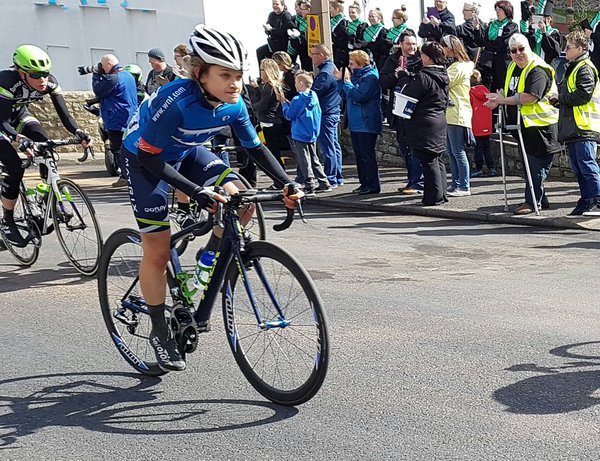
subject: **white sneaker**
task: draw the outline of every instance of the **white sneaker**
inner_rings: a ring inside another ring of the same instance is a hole
[[[455,190],[447,193],[448,196],[453,197],[471,196],[470,190],[466,190],[456,189]]]
[[[594,207],[595,208],[589,211],[583,212],[583,216],[592,217],[600,217],[600,207],[599,209],[598,206]]]

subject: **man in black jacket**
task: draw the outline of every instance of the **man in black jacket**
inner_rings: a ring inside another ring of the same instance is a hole
[[[388,57],[380,72],[380,84],[384,90],[393,90],[401,92],[404,85],[408,83],[411,73],[407,70],[409,62],[415,59],[417,52],[417,43],[415,33],[411,30],[407,30],[399,36],[400,45],[397,51],[396,51]],[[399,117],[395,117],[391,111],[394,104],[393,92],[387,116],[391,126],[395,127],[397,136],[397,140],[401,154],[404,158],[407,170],[407,185],[398,189],[403,195],[409,195],[422,194],[423,188],[423,174],[421,164],[417,158],[413,156],[411,149],[406,140],[405,121]]]
[[[600,85],[597,71],[589,58],[588,51],[588,39],[582,31],[574,31],[567,36],[567,44],[566,57],[569,63],[557,97],[550,99],[555,103],[559,103],[559,127],[558,140],[567,146],[571,167],[579,183],[581,196],[575,208],[568,216],[595,215],[600,215],[600,169],[596,161],[597,143],[600,138]]]
[[[439,18],[434,16],[424,17],[422,22],[419,27],[418,35],[426,41],[435,41],[439,43],[443,35],[456,35],[455,17],[447,8],[447,0],[435,0],[435,8],[437,9]]]

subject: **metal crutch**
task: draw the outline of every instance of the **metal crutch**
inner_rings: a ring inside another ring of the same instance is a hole
[[[504,194],[504,211],[508,212],[507,187],[505,168],[504,148],[503,133],[503,108],[501,105],[498,109],[498,121],[496,125],[496,128],[499,135],[500,145],[500,154],[502,175],[502,179]]]
[[[523,139],[521,125],[521,112],[519,107],[517,107],[517,121],[516,125],[512,125],[505,127],[509,130],[516,130],[518,133],[519,140],[522,151],[527,178],[529,184],[530,192],[533,202],[534,209],[536,216],[540,215],[538,204],[538,200],[535,195],[532,180],[531,174],[528,162],[528,159]]]

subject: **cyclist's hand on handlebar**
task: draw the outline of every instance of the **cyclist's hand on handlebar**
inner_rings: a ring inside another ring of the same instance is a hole
[[[212,213],[216,212],[216,208],[217,202],[223,203],[227,203],[228,199],[225,197],[207,188],[197,187],[192,195],[192,197],[197,203],[200,208],[209,210]]]
[[[76,132],[77,137],[82,141],[81,144],[84,148],[88,148],[89,147],[93,144],[93,141],[91,137],[81,130],[79,128]]]
[[[23,135],[17,134],[16,138],[16,142],[18,143],[19,150],[27,155],[27,157],[33,157],[33,145],[34,145],[33,141]]]
[[[286,208],[291,209],[295,209],[297,201],[304,197],[304,192],[299,189],[297,184],[293,183],[289,184],[286,184],[283,189],[283,200]]]

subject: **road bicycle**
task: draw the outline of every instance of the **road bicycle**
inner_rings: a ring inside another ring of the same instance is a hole
[[[299,262],[283,248],[270,242],[251,240],[239,223],[238,210],[251,204],[282,200],[283,193],[267,193],[248,190],[230,197],[226,204],[219,204],[215,216],[203,223],[197,223],[171,236],[171,251],[167,271],[167,305],[168,321],[183,358],[197,349],[200,334],[210,330],[210,319],[215,301],[220,291],[225,330],[228,342],[235,359],[245,377],[258,392],[271,401],[283,405],[297,405],[307,401],[318,392],[326,376],[329,358],[329,343],[326,318],[321,298],[311,277]],[[138,272],[142,251],[139,231],[122,228],[111,235],[103,248],[98,275],[99,296],[103,317],[113,342],[127,363],[139,372],[152,376],[160,376],[167,372],[158,366],[148,340],[151,327],[147,307],[140,290]],[[215,222],[223,228],[223,235],[205,291],[194,291],[195,274],[183,270],[176,248],[177,243],[191,234],[202,235],[210,231]],[[294,216],[294,210],[289,210],[284,223],[273,226],[279,232],[290,226]]]
[[[194,201],[190,201],[190,208],[189,213],[183,213],[178,209],[176,189],[172,189],[169,204],[169,216],[172,229],[178,231],[182,229],[182,225],[188,218],[193,222],[205,222],[208,218],[208,212],[197,207]],[[263,208],[259,202],[255,207],[255,211],[251,219],[244,226],[245,230],[251,235],[254,240],[266,240],[267,231]],[[220,158],[222,153],[230,153],[235,152],[239,149],[238,146],[219,145],[213,146],[205,146]],[[192,234],[178,243],[176,247],[179,255],[183,254],[187,247],[189,242],[197,237]],[[252,188],[244,177],[238,174],[238,178],[248,190]]]
[[[37,261],[43,237],[54,230],[65,254],[73,266],[83,275],[92,276],[97,272],[102,242],[102,237],[93,206],[83,190],[73,181],[60,177],[57,162],[59,158],[54,148],[61,146],[80,144],[81,140],[77,138],[67,138],[31,143],[34,156],[23,161],[23,169],[39,163],[42,180],[34,189],[26,189],[25,182],[21,181],[18,198],[14,211],[14,220],[25,242],[24,246],[17,246],[0,234],[7,249],[20,264],[30,267]],[[0,164],[0,176],[7,176],[6,170]]]

